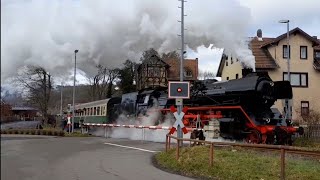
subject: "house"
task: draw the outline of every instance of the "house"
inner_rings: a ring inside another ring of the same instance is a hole
[[[183,76],[184,81],[188,81],[192,82],[198,79],[198,58],[194,58],[196,59],[184,59],[183,66],[184,66],[183,71],[184,69]],[[168,73],[168,80],[171,81],[179,81],[180,79],[180,59],[176,59],[170,58],[172,59],[166,59],[165,61],[170,67]]]
[[[320,41],[316,36],[311,36],[299,28],[298,27],[289,31],[289,37],[290,45],[289,50],[290,62],[291,84],[293,88],[292,113],[293,120],[299,120],[303,114],[308,116],[310,109],[319,111],[320,107],[320,98],[318,90],[320,89]],[[268,72],[269,76],[275,81],[287,80],[287,59],[288,55],[287,50],[287,32],[275,38],[265,37],[262,36],[262,31],[258,29],[256,37],[250,38],[249,49],[250,47],[255,58],[255,64],[256,72]],[[242,72],[245,72],[244,65],[237,59],[228,54],[223,54],[220,63],[217,74],[223,80],[242,78]],[[277,101],[274,106],[282,110],[284,101]]]
[[[137,71],[137,89],[140,90],[146,88],[166,87],[168,82],[167,75],[169,67],[169,65],[156,55],[152,55],[149,59],[145,60],[138,66]]]
[[[140,64],[137,69],[137,89],[140,90],[145,88],[168,87],[168,81],[180,81],[180,60],[176,59],[169,59],[163,60],[156,55],[151,56],[151,57]],[[184,80],[192,82],[198,79],[198,58],[194,59],[184,59]]]

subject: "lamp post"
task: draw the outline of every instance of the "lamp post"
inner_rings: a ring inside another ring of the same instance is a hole
[[[280,20],[279,23],[283,23],[287,24],[287,70],[288,80],[290,83],[291,85],[290,65],[290,53],[291,49],[290,51],[289,36],[289,22],[291,21],[287,20]],[[286,111],[286,119],[291,119],[291,110],[289,102],[290,102],[289,99],[285,99]]]
[[[74,124],[75,108],[75,89],[76,73],[76,53],[78,53],[78,50],[76,50],[74,51],[75,55],[75,60],[74,73],[74,77],[73,92],[73,101],[72,116],[72,132],[74,132]]]

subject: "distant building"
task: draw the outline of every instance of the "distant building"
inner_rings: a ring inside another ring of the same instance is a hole
[[[300,119],[300,115],[306,115],[309,113],[309,109],[319,111],[320,107],[320,98],[319,94],[320,84],[320,41],[317,37],[309,35],[299,28],[298,27],[293,29],[289,32],[290,42],[289,52],[291,72],[291,84],[293,88],[293,108],[292,106],[293,119],[298,120]],[[262,36],[262,31],[258,29],[256,37],[251,38],[249,45],[255,58],[255,64],[256,72],[268,72],[269,76],[275,81],[287,80],[287,60],[288,54],[286,53],[287,45],[287,34],[285,33],[275,38],[265,37]],[[217,73],[217,76],[222,78],[222,80],[227,80],[241,78],[242,74],[246,70],[241,62],[230,54],[223,53]],[[275,105],[278,109],[283,109],[283,102],[277,101]]]
[[[137,69],[137,89],[140,90],[145,88],[168,87],[168,81],[180,81],[180,60],[174,59],[162,60],[159,56],[153,55],[150,59],[146,60],[139,65]],[[197,80],[198,76],[198,58],[194,59],[184,59],[184,80],[193,82],[193,81]]]
[[[10,105],[6,103],[2,100],[1,101],[1,120],[6,117],[8,117],[12,116],[13,112],[12,114],[12,109],[11,105]]]
[[[183,66],[184,66],[183,71],[183,79],[186,81],[190,81],[192,82],[198,79],[198,58],[194,59],[184,59]],[[167,59],[169,60],[165,60],[165,61],[170,67],[168,71],[168,80],[171,81],[179,81],[180,79],[180,59]]]

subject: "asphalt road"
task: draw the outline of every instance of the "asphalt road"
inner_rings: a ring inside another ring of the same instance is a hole
[[[163,150],[165,144],[161,143],[146,142],[123,139],[106,139],[98,137],[72,138],[62,137],[64,138],[37,136],[1,135],[1,179],[4,180],[130,180],[164,180],[176,180],[191,179],[185,177],[168,173],[156,168],[152,164],[152,156],[158,151]]]

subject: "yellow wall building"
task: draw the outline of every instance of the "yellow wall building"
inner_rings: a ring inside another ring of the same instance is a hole
[[[290,49],[290,62],[291,84],[293,88],[292,110],[293,120],[301,120],[301,114],[308,113],[311,109],[320,112],[320,41],[317,37],[309,35],[299,28],[294,28],[289,33]],[[257,72],[267,71],[270,77],[275,81],[287,80],[287,55],[286,51],[287,45],[287,34],[285,33],[275,38],[262,37],[262,31],[258,29],[256,37],[251,38],[249,46],[250,47],[255,58],[256,73]],[[224,80],[234,79],[242,77],[242,71],[243,67],[242,63],[230,55],[223,54],[218,71],[217,76]],[[281,112],[283,109],[283,101],[277,101],[274,106],[278,108]]]

